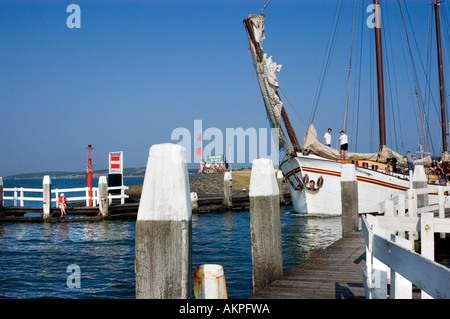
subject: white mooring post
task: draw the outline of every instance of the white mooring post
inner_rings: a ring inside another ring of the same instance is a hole
[[[280,219],[280,209],[279,190],[272,161],[269,159],[257,159],[252,162],[249,197],[250,201],[250,223],[252,243],[253,283],[253,292],[256,292],[273,281],[281,277],[283,273],[282,264],[281,230]]]
[[[284,177],[282,172],[283,171],[279,170],[277,172],[277,180],[279,191],[280,201],[281,205],[283,205],[285,204],[285,200],[282,185]]]
[[[428,185],[427,181],[427,177],[423,165],[416,165],[415,168],[413,175],[413,188],[415,189],[426,188]],[[428,194],[422,194],[417,196],[417,208],[428,206]]]
[[[193,213],[198,212],[198,194],[195,192],[191,192],[190,194],[192,207],[192,211]]]
[[[194,274],[194,294],[196,299],[228,299],[227,293],[224,273],[222,265],[210,264],[206,264],[200,266],[195,269]]]
[[[231,172],[225,172],[224,175],[224,200],[223,204],[225,209],[231,209],[232,207],[232,176]]]
[[[98,197],[99,209],[99,213],[102,218],[108,218],[109,216],[109,210],[108,191],[108,187],[107,183],[106,176],[100,176],[98,183]]]
[[[343,164],[342,168],[341,177],[341,191],[342,221],[342,237],[349,233],[359,230],[358,197],[358,186],[356,177],[355,166],[354,164]]]
[[[148,298],[153,299],[186,299],[191,297],[191,263],[192,211],[189,182],[186,161],[186,149],[180,145],[170,144],[157,144],[150,148],[136,224],[135,261],[136,289],[136,299]]]
[[[50,177],[49,175],[45,175],[43,179],[43,217],[44,221],[47,221],[51,219],[51,182]]]

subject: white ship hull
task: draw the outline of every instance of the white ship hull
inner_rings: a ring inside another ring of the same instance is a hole
[[[314,155],[306,155],[298,154],[298,157],[292,157],[282,163],[280,167],[288,183],[293,205],[296,212],[314,215],[341,215],[341,173],[343,163],[334,160],[330,160]],[[390,174],[368,168],[355,166],[356,175],[358,183],[358,199],[359,212],[367,213],[374,212],[378,212],[380,203],[406,191],[410,186],[410,181],[402,175]],[[314,190],[307,187],[312,180],[315,185]],[[303,183],[303,187],[299,188],[299,181]],[[321,177],[323,182],[318,181]]]

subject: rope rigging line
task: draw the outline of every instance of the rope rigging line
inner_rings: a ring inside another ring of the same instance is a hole
[[[355,0],[353,0],[352,21],[351,35],[350,54],[349,58],[348,75],[347,88],[345,104],[344,115],[342,130],[346,131],[347,119],[348,109],[349,93],[350,87],[350,83],[352,67],[353,49],[355,38],[355,22],[356,18],[355,13]]]
[[[317,89],[313,106],[309,123],[313,123],[318,104],[327,74],[328,68],[329,67],[331,54],[333,50],[336,37],[336,33],[339,27],[340,19],[342,11],[343,0],[338,4],[338,9],[335,16],[332,30],[328,44],[327,50],[324,63],[322,69],[319,82]]]
[[[411,63],[412,76],[414,81],[414,85],[415,89],[418,93],[417,98],[419,98],[418,109],[418,114],[422,122],[422,117],[425,116],[425,123],[429,122],[425,114],[424,116],[423,110],[423,106],[421,109],[420,105],[424,105],[417,74],[413,56],[412,51],[411,44],[409,36],[407,29],[407,25],[406,18],[407,18],[412,29],[411,21],[408,10],[406,4],[404,4],[404,9],[400,0],[397,0],[400,11],[404,30],[405,34],[408,51]],[[412,34],[415,43],[419,58],[420,65],[421,65],[425,75],[426,84],[430,87],[430,83],[426,74],[422,59],[420,53],[418,49],[417,40],[413,31]],[[430,89],[430,95],[434,103],[436,112],[438,113],[435,101]]]

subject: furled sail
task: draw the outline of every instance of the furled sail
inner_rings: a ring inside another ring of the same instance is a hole
[[[310,125],[304,139],[303,149],[322,157],[330,159],[337,160],[340,158],[340,151],[325,145],[318,140],[317,132],[313,124]],[[364,153],[348,152],[348,158],[355,160],[366,160],[383,163],[389,162],[392,158],[396,159],[399,166],[406,167],[406,161],[402,155],[385,146],[380,149],[378,153]],[[427,156],[427,157],[413,161],[417,165],[431,164],[431,157]]]
[[[267,57],[267,54],[263,53],[262,46],[262,42],[265,38],[264,25],[264,15],[257,15],[251,14],[248,18],[244,20],[245,25],[248,32],[249,47],[249,51],[253,58],[253,60],[264,102],[270,125],[276,130],[272,130],[275,135],[273,139],[279,142],[279,148],[286,148],[288,144],[283,130],[281,126],[281,113],[283,106],[282,102],[277,92],[279,86],[276,73],[280,71],[281,66],[272,61],[272,57]]]

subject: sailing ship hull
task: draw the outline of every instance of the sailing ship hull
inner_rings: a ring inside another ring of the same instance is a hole
[[[305,155],[299,154],[288,159],[281,163],[280,167],[288,183],[293,205],[296,212],[303,213],[310,215],[341,215],[341,174],[344,163],[333,160],[326,159],[315,155]],[[366,213],[378,212],[380,203],[386,200],[394,197],[402,193],[409,188],[410,184],[409,180],[398,175],[390,174],[374,169],[355,166],[356,177],[358,182],[358,202],[359,212]]]

